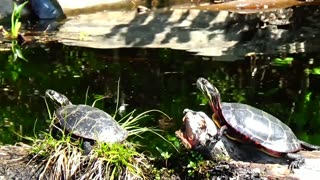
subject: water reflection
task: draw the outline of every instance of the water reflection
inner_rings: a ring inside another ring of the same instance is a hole
[[[96,98],[104,96],[107,98],[97,102],[96,106],[112,114],[114,113],[116,105],[118,81],[120,77],[120,101],[124,106],[127,113],[136,108],[139,112],[151,109],[159,109],[171,116],[172,120],[156,115],[142,123],[147,126],[157,126],[173,136],[175,131],[181,124],[182,112],[184,108],[188,108],[205,111],[211,113],[204,98],[195,86],[196,79],[201,76],[208,78],[220,89],[223,101],[235,101],[249,104],[267,111],[289,124],[300,138],[320,145],[318,130],[320,126],[319,99],[319,77],[315,75],[309,75],[305,73],[305,68],[310,68],[309,59],[318,57],[317,55],[298,54],[286,55],[294,58],[293,64],[278,66],[270,65],[272,59],[281,55],[263,56],[253,59],[246,57],[236,62],[219,62],[211,58],[195,56],[188,52],[166,49],[124,49],[102,50],[66,46],[55,43],[45,45],[28,49],[23,53],[30,62],[18,61],[10,65],[9,53],[0,53],[1,60],[0,73],[1,80],[0,107],[0,143],[13,143],[21,139],[14,132],[22,133],[22,135],[32,135],[45,130],[48,126],[48,114],[43,96],[46,89],[53,89],[64,94],[75,104],[83,103],[92,104]],[[54,110],[50,102],[50,110]],[[87,88],[89,93],[86,97]]]

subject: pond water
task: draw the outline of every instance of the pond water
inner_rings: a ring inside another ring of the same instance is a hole
[[[68,46],[57,43],[50,43],[39,46],[26,48],[23,52],[28,62],[22,60],[12,61],[12,52],[0,52],[0,73],[0,140],[2,144],[14,143],[21,140],[21,136],[32,136],[46,130],[49,125],[49,116],[44,97],[45,89],[53,89],[64,94],[75,104],[83,103],[92,104],[96,98],[105,96],[105,99],[98,101],[95,106],[100,108],[109,113],[114,114],[116,107],[118,82],[120,78],[120,103],[126,108],[124,114],[136,109],[137,113],[152,109],[159,109],[171,117],[169,120],[162,115],[153,112],[150,117],[144,119],[142,124],[146,126],[154,126],[164,130],[163,134],[173,137],[174,131],[181,127],[184,108],[204,111],[208,114],[212,114],[209,107],[200,91],[196,88],[195,83],[198,77],[206,77],[217,86],[221,92],[223,101],[229,102],[233,101],[246,103],[271,113],[289,125],[300,139],[320,145],[320,76],[309,73],[311,69],[320,65],[315,60],[319,59],[319,54],[295,54],[257,55],[256,58],[248,57],[231,62],[216,61],[214,57],[203,57],[194,55],[188,52],[168,49],[107,49],[101,50]],[[288,57],[293,60],[291,64],[283,64]],[[52,103],[49,101],[50,112],[54,111]],[[275,58],[283,58],[278,63],[273,62]]]

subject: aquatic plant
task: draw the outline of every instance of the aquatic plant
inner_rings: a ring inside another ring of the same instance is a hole
[[[7,32],[1,25],[0,28],[0,29],[4,35],[4,36],[8,37],[12,39],[16,39],[18,36],[20,31],[21,25],[20,19],[21,17],[21,13],[23,9],[28,2],[29,1],[25,1],[25,2],[19,5],[17,5],[14,1],[13,4],[13,11],[11,15],[11,33]]]
[[[290,57],[287,57],[283,58],[274,58],[271,63],[272,65],[277,66],[286,66],[291,65],[294,60],[294,58]]]
[[[21,13],[23,9],[28,2],[29,1],[27,1],[19,5],[17,5],[14,1],[13,4],[13,11],[11,17],[11,38],[17,38],[21,27],[20,17],[21,19]]]
[[[18,43],[17,38],[18,38],[21,26],[20,17],[21,17],[21,13],[23,9],[28,2],[29,1],[25,1],[25,2],[19,5],[17,5],[14,1],[13,4],[13,11],[11,15],[11,33],[7,32],[2,26],[0,26],[0,30],[5,37],[11,39],[11,50],[13,54],[12,61],[14,62],[19,58],[24,60],[27,61],[27,60],[23,55],[20,45]]]
[[[24,56],[21,48],[17,41],[18,40],[12,40],[11,43],[11,49],[13,58],[13,62],[14,62],[19,58],[27,62],[28,61]]]
[[[165,161],[165,165],[167,168],[168,164],[168,159],[173,155],[167,151],[165,151],[163,150],[158,147],[155,148],[159,151],[159,152],[161,156]]]

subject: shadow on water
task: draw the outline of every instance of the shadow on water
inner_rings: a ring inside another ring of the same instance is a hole
[[[288,124],[300,138],[316,144],[320,144],[319,132],[320,124],[320,93],[319,76],[305,73],[307,69],[318,66],[317,61],[310,65],[309,59],[319,59],[318,54],[292,54],[286,56],[295,58],[291,65],[276,66],[269,63],[275,58],[281,55],[260,56],[254,59],[248,57],[232,62],[218,62],[211,58],[196,56],[188,52],[166,49],[115,49],[101,50],[66,46],[58,43],[52,43],[26,49],[24,55],[29,61],[10,61],[10,53],[0,52],[1,61],[0,70],[1,83],[0,104],[0,140],[3,144],[14,143],[20,140],[14,132],[24,135],[32,136],[34,132],[44,131],[48,126],[48,114],[43,96],[46,89],[53,89],[66,95],[74,104],[85,103],[87,89],[89,88],[87,104],[92,104],[97,97],[106,96],[105,100],[97,101],[96,106],[111,114],[115,111],[117,95],[117,85],[120,77],[120,102],[125,105],[127,113],[135,109],[141,112],[151,109],[159,109],[173,118],[170,120],[156,114],[145,120],[144,125],[149,126],[156,126],[164,130],[164,133],[174,137],[173,132],[181,126],[182,112],[184,108],[190,108],[196,110],[202,110],[211,113],[202,94],[196,89],[195,82],[197,78],[201,76],[210,79],[220,90],[223,101],[234,101],[246,103],[269,112]],[[52,111],[52,103],[48,102]]]

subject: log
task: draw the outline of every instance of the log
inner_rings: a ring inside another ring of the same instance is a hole
[[[1,146],[0,149],[0,179],[38,179],[40,172],[38,171],[40,166],[39,163],[33,162],[29,156],[30,148],[32,148],[28,145],[22,143],[18,143],[15,145],[11,145]]]
[[[261,22],[259,14],[243,14],[233,13],[226,11],[217,11],[186,10],[178,9],[170,10],[166,9],[148,12],[150,13],[140,14],[134,11],[108,11],[82,15],[71,17],[62,25],[59,31],[56,35],[57,40],[67,45],[104,49],[119,48],[169,48],[188,51],[203,56],[209,56],[216,60],[230,61],[242,59],[244,55],[250,52],[263,53],[267,54],[282,53],[317,52],[319,48],[317,45],[320,38],[320,15],[316,6],[304,6],[302,7],[293,8],[293,16],[289,19],[290,23],[284,26],[270,25],[266,22]]]

